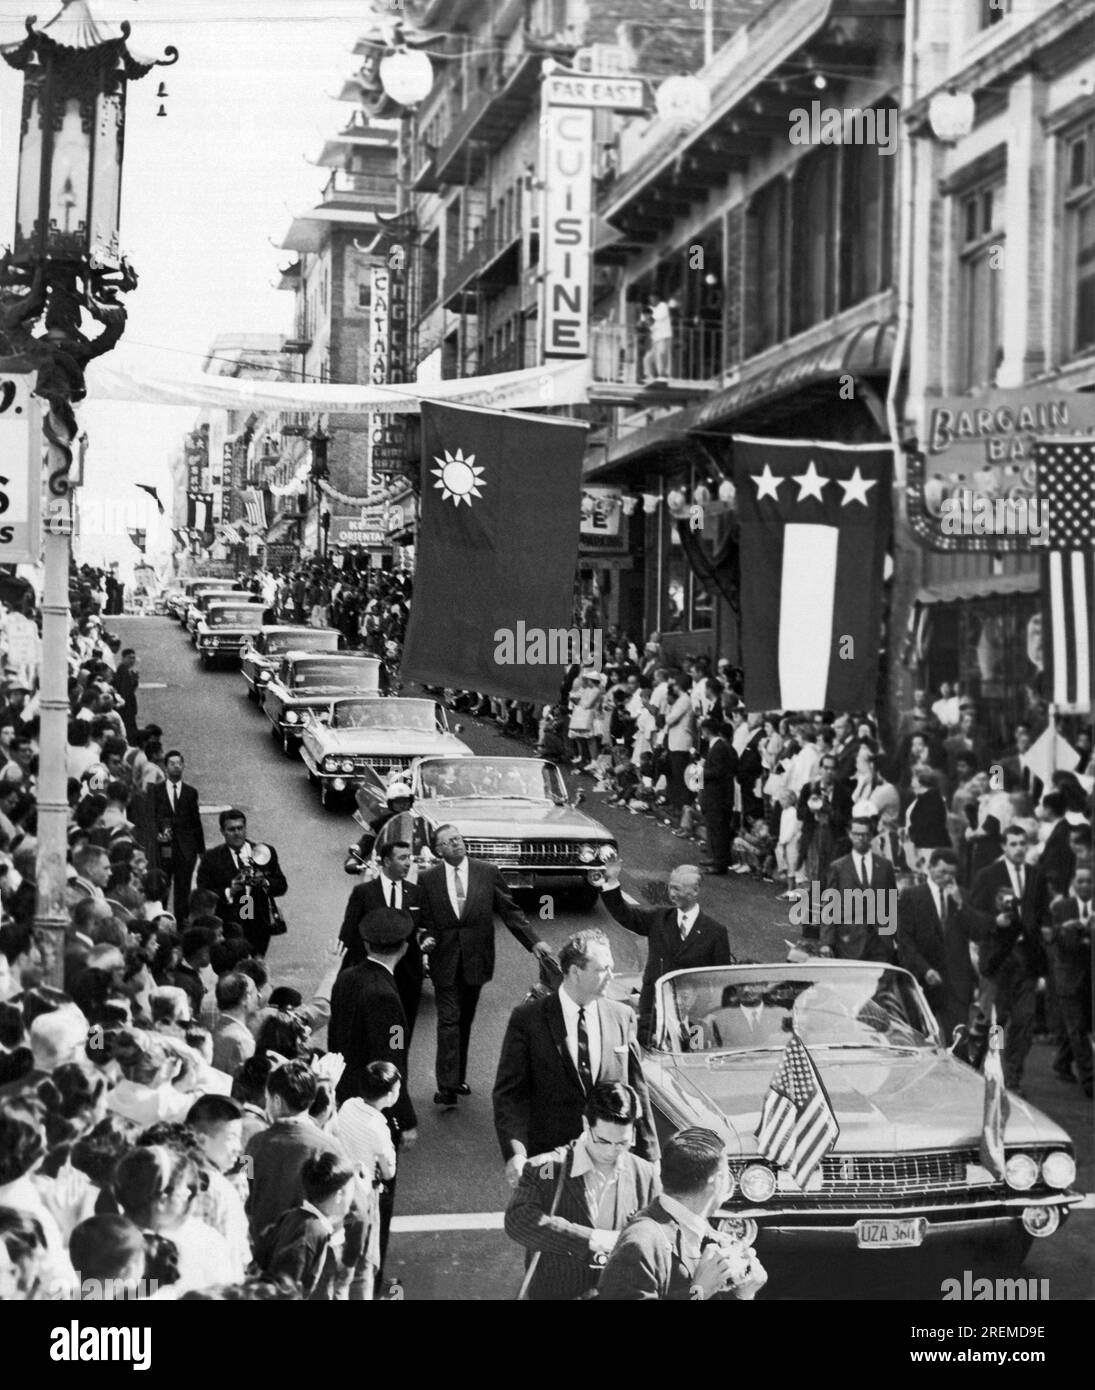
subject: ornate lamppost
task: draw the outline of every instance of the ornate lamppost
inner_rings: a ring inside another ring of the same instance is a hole
[[[49,407],[44,419],[48,509],[43,544],[44,574],[38,803],[37,926],[52,939],[50,978],[56,985],[62,982],[68,809],[66,768],[69,607],[68,586],[73,510],[71,469],[79,431],[74,406],[86,396],[86,364],[113,348],[125,329],[126,311],[118,296],[134,289],[138,278],[119,251],[119,220],[127,83],[178,60],[177,50],[169,46],[161,59],[138,57],[128,49],[130,25],[106,26],[94,17],[91,0],[63,0],[63,10],[39,29],[36,17],[27,18],[25,39],[0,49],[0,57],[24,75],[15,234],[12,246],[0,259],[0,354],[37,373],[36,391]]]

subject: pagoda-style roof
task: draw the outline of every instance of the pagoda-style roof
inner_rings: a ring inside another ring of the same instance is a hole
[[[47,54],[86,55],[87,61],[112,66],[122,66],[127,80],[135,80],[145,76],[154,66],[170,66],[178,60],[178,50],[173,46],[166,47],[162,59],[133,53],[128,46],[131,28],[127,20],[116,24],[103,21],[95,13],[94,0],[63,0],[63,8],[39,29],[34,15],[26,20],[27,37],[17,43],[0,46],[0,55],[14,70],[23,71],[32,63]]]

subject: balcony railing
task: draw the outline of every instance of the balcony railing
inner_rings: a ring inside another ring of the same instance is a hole
[[[525,346],[521,341],[516,341],[495,355],[482,359],[475,374],[484,376],[520,370],[527,366]]]
[[[515,234],[505,240],[482,238],[449,270],[444,279],[442,298],[446,306],[464,289],[473,290],[474,283],[493,262],[500,259],[505,252],[519,240],[519,234]],[[512,276],[491,277],[502,283],[516,283],[516,266]]]
[[[395,205],[397,200],[397,183],[395,175],[383,175],[354,173],[344,170],[334,170],[323,192],[323,202],[349,201]]]
[[[601,383],[640,385],[656,378],[690,381],[706,381],[722,373],[723,337],[721,324],[679,324],[674,327],[667,373],[656,371],[654,362],[644,363],[635,327],[612,322],[591,324],[591,350],[594,380]]]

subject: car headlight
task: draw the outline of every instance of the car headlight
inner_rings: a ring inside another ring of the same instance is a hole
[[[777,1182],[775,1173],[768,1167],[757,1164],[752,1164],[744,1169],[738,1181],[742,1196],[751,1202],[761,1203],[766,1201],[772,1196],[776,1189]]]
[[[267,670],[259,670],[257,674],[257,679],[262,682],[268,682],[271,678],[271,672]]]
[[[284,719],[287,724],[294,724],[299,722],[300,717],[297,711],[293,710],[287,710],[284,715]]]
[[[584,844],[579,846],[577,856],[580,862],[584,864],[588,864],[594,862],[596,855],[595,846]]]
[[[332,773],[338,770],[338,760],[334,757],[328,756],[323,758],[323,767],[324,771]]]
[[[1073,1156],[1062,1150],[1048,1154],[1042,1164],[1042,1177],[1047,1186],[1062,1190],[1070,1187],[1076,1179],[1076,1164]]]
[[[352,773],[354,769],[354,761],[350,758],[346,758],[341,761],[340,766],[340,770],[344,773]]]
[[[1038,1165],[1030,1155],[1023,1153],[1015,1153],[1008,1157],[1005,1166],[1005,1182],[1010,1188],[1020,1191],[1028,1190],[1035,1185],[1038,1177]]]
[[[598,853],[598,857],[602,863],[608,863],[615,862],[618,857],[617,850],[610,844],[602,845]]]

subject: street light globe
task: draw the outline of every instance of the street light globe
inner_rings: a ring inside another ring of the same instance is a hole
[[[429,95],[433,85],[433,70],[428,55],[421,50],[401,49],[382,58],[379,67],[380,80],[385,93],[400,105],[407,106],[417,105]]]
[[[662,120],[689,127],[697,126],[707,117],[711,108],[711,97],[708,87],[700,78],[690,75],[668,77],[658,88],[655,97],[657,113]]]
[[[936,138],[947,143],[954,143],[970,134],[973,127],[975,112],[975,103],[972,94],[951,89],[937,93],[931,99],[928,112],[930,125]]]

